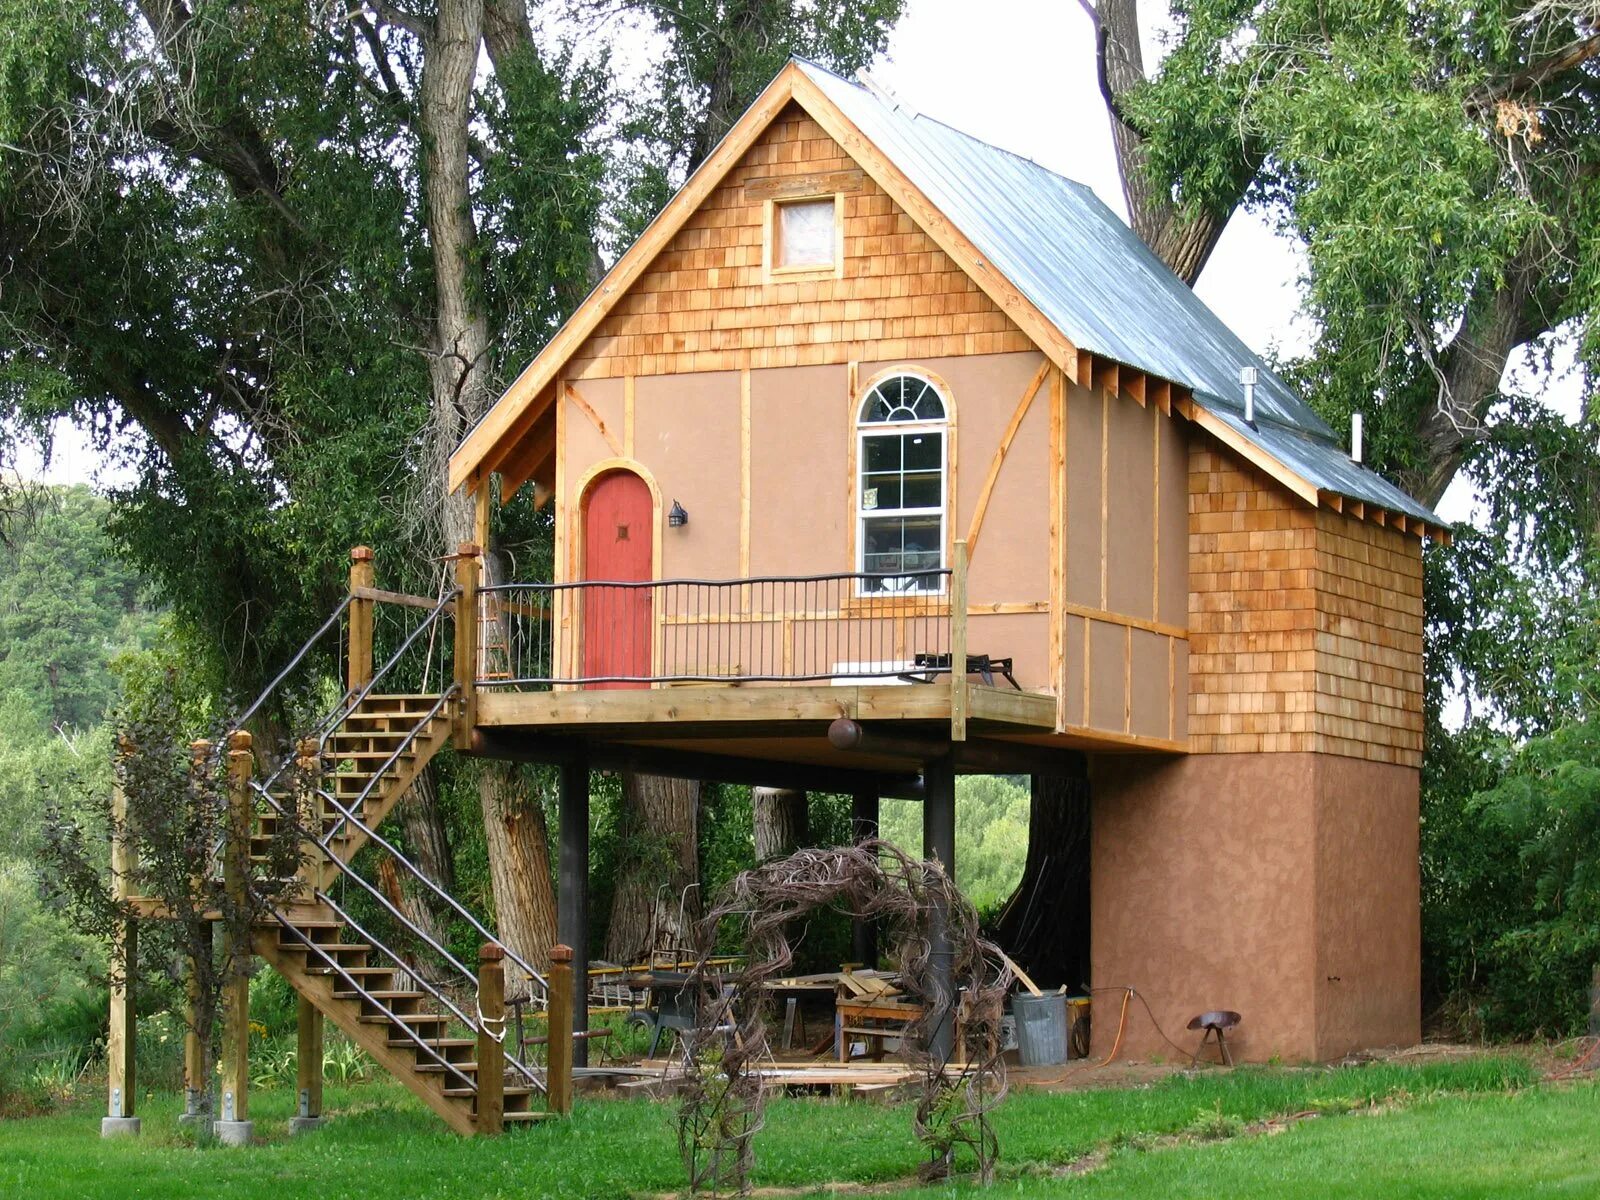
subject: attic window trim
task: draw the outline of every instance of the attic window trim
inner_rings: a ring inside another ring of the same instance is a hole
[[[764,281],[769,283],[844,278],[844,192],[832,191],[771,198],[764,201],[763,238],[763,256],[762,261]],[[833,209],[832,261],[824,263],[809,263],[786,266],[778,263],[781,241],[780,219],[782,209],[805,204],[815,204],[831,201]]]

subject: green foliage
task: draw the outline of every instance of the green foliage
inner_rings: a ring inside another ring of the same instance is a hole
[[[1004,904],[1020,881],[1026,857],[1029,820],[1030,791],[1027,777],[995,776],[960,776],[957,780],[956,811],[956,882],[982,915],[991,913]],[[882,837],[910,853],[920,856],[922,844],[922,805],[910,801],[884,801],[881,806]]]

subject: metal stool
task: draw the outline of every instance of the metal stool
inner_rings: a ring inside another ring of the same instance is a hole
[[[1223,1010],[1204,1013],[1193,1018],[1186,1024],[1189,1031],[1204,1029],[1202,1039],[1191,1059],[1191,1068],[1197,1064],[1198,1056],[1213,1033],[1215,1033],[1222,1063],[1232,1068],[1233,1064],[1226,1041],[1225,1032],[1236,1027],[1242,1019],[1240,1014],[1233,1011]]]

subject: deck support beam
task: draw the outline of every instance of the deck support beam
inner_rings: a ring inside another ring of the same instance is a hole
[[[952,949],[948,932],[948,914],[940,903],[932,913],[929,926],[931,995],[927,998],[937,1011],[928,1049],[937,1063],[949,1062],[954,1048],[953,1023],[956,999],[953,986]],[[955,873],[955,769],[947,757],[927,763],[925,771],[926,794],[923,809],[924,857],[938,861],[953,880]]]
[[[138,1135],[141,1121],[135,1114],[137,1017],[134,1000],[137,954],[137,924],[131,917],[123,917],[115,925],[111,970],[107,1042],[108,1108],[101,1127],[102,1137]],[[135,749],[128,739],[119,737],[114,766],[115,774],[112,798],[112,889],[117,902],[126,903],[132,892],[132,878],[138,866],[138,853],[124,786],[127,763]]]
[[[224,850],[224,887],[231,918],[226,929],[225,977],[220,1005],[223,1030],[222,1073],[219,1118],[213,1126],[217,1137],[224,1145],[247,1145],[253,1138],[253,1125],[248,1116],[249,969],[253,952],[248,929],[249,844],[252,812],[250,786],[254,765],[251,734],[242,730],[230,733],[227,757],[227,814]]]
[[[858,790],[852,794],[851,837],[853,843],[878,838],[880,831],[880,801],[878,793],[872,790]],[[877,925],[875,921],[858,917],[852,920],[852,959],[870,969],[875,968],[878,960]]]
[[[558,940],[570,948],[573,986],[572,1021],[576,1037],[572,1050],[574,1066],[587,1067],[587,1039],[580,1035],[588,1031],[588,963],[589,939],[588,894],[589,880],[590,777],[588,760],[580,756],[560,764],[558,855]]]

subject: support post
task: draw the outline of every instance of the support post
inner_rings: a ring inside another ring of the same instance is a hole
[[[202,1102],[208,1091],[207,1048],[198,1031],[200,1003],[200,962],[192,952],[186,959],[183,1068],[184,1086],[184,1110],[179,1119],[182,1126],[202,1119]],[[190,769],[192,795],[207,795],[202,782],[211,768],[212,741],[200,739],[190,743],[191,758]],[[205,894],[207,884],[205,871],[197,869],[188,877],[189,899],[192,914],[203,914],[208,907]],[[209,949],[214,926],[208,921],[204,926],[206,940],[205,949]]]
[[[965,742],[967,734],[968,681],[967,669],[968,549],[965,539],[956,539],[954,546],[950,593],[951,707],[951,741]]]
[[[880,800],[876,791],[858,791],[852,795],[851,840],[855,843],[877,838],[880,830]],[[876,922],[868,919],[856,918],[852,920],[852,959],[870,969],[876,968],[878,959],[877,932]]]
[[[566,1115],[571,1112],[572,1104],[574,1043],[574,1009],[573,950],[564,944],[557,944],[551,950],[548,1004],[547,1105],[550,1112]]]
[[[314,900],[314,890],[323,884],[323,870],[326,858],[321,845],[322,827],[321,813],[322,759],[317,738],[303,738],[296,742],[296,780],[295,815],[300,834],[300,863],[296,873],[303,885],[302,900]]]
[[[560,765],[558,852],[558,939],[569,948],[572,980],[571,1013],[574,1032],[585,1033],[588,1028],[588,889],[590,810],[590,775],[587,761],[580,758]],[[587,1038],[579,1038],[573,1050],[573,1062],[579,1066],[587,1066]]]
[[[375,583],[374,553],[370,547],[356,546],[350,552],[351,563],[349,577],[349,585],[352,598],[348,621],[348,652],[347,686],[354,693],[372,680],[373,672],[374,600],[357,595],[358,589],[372,589]]]
[[[297,1116],[290,1120],[289,1129],[292,1136],[320,1128],[325,1123],[322,1115],[324,1062],[324,1016],[305,996],[298,997],[297,1017],[297,1072],[298,1106]]]
[[[953,766],[947,758],[927,763],[925,770],[926,796],[924,802],[924,857],[938,861],[952,880],[955,876],[955,776]],[[931,998],[939,1009],[930,1039],[929,1049],[936,1062],[949,1062],[954,1045],[953,1018],[957,999],[953,987],[952,952],[948,934],[948,915],[941,904],[932,914],[929,928],[931,980],[934,994]]]
[[[458,694],[454,732],[456,745],[462,747],[470,745],[472,732],[476,724],[476,689],[478,642],[478,590],[480,574],[479,547],[471,543],[461,543],[456,554],[456,581],[460,590],[455,602],[454,671]]]
[[[134,997],[137,956],[137,925],[131,917],[119,917],[114,934],[107,1048],[108,1066],[108,1110],[101,1126],[102,1137],[138,1135],[141,1121],[135,1114],[137,1018]],[[130,822],[125,788],[126,764],[134,749],[132,743],[124,737],[118,737],[112,800],[113,833],[112,854],[112,883],[114,898],[124,905],[132,893],[132,876],[137,867],[137,850]]]
[[[248,969],[251,952],[247,923],[251,812],[250,784],[254,767],[251,734],[241,730],[230,733],[227,760],[227,811],[224,865],[225,914],[227,943],[225,956],[226,970],[222,996],[223,1050],[220,1117],[214,1128],[219,1141],[227,1145],[248,1145],[254,1130],[248,1114]]]
[[[485,943],[480,947],[478,977],[478,1005],[480,1017],[476,1052],[477,1108],[477,1132],[491,1136],[500,1134],[503,1128],[505,1060],[503,1042],[506,1030],[503,948],[495,943]]]

